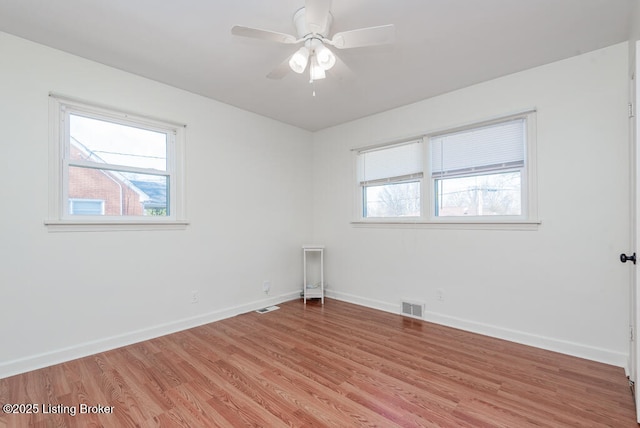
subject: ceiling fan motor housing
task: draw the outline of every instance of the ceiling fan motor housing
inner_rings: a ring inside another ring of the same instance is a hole
[[[332,24],[333,19],[331,13],[328,14],[326,20],[322,29],[318,32],[311,32],[308,27],[306,19],[305,6],[296,11],[293,17],[294,26],[295,26],[298,37],[302,39],[309,39],[315,36],[320,36],[315,38],[326,39]]]

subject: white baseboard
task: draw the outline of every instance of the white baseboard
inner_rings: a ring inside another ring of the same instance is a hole
[[[628,366],[629,362],[627,354],[590,346],[510,329],[427,311],[423,314],[425,321],[497,338],[582,358],[624,368],[626,373],[630,372]],[[394,304],[344,293],[327,290],[326,295],[335,299],[392,313],[400,314],[400,303]]]
[[[394,305],[387,302],[371,299],[346,293],[338,292],[329,289],[325,289],[325,293],[326,297],[332,298],[354,304],[384,311],[396,314],[399,314],[400,304]]]
[[[86,342],[76,345],[22,358],[0,363],[0,379],[68,361],[154,338],[232,317],[268,306],[274,305],[299,298],[300,292],[297,291],[229,308],[223,309],[176,321],[134,331],[119,335],[99,339],[94,341]]]

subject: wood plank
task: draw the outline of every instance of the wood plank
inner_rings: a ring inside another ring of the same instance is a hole
[[[27,415],[0,414],[0,427],[67,426],[177,427],[282,426],[525,427],[601,426],[636,427],[634,404],[623,369],[333,300],[326,298],[325,303],[294,301],[282,304],[280,310],[264,314],[249,313],[210,324],[35,371],[0,380],[0,403],[58,405],[77,408],[81,405],[114,406],[114,414],[66,414],[42,413]]]

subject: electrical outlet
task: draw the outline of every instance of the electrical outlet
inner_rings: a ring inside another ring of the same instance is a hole
[[[271,286],[271,282],[269,281],[264,281],[262,285],[263,292],[266,294],[268,294],[270,290]]]
[[[442,289],[437,289],[436,292],[436,298],[438,302],[444,302],[444,290]]]
[[[199,302],[199,294],[198,290],[193,290],[191,293],[191,303],[194,304]]]

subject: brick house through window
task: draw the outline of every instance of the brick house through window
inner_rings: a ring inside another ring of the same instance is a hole
[[[145,202],[149,201],[151,198],[121,174],[115,171],[78,167],[69,167],[69,183],[68,196],[70,205],[81,201],[92,201],[97,202],[102,201],[102,213],[96,212],[92,214],[102,214],[108,216],[140,216],[145,215]],[[84,146],[73,138],[70,147],[72,158],[88,158],[89,154]],[[97,160],[95,155],[91,155],[93,161]]]

